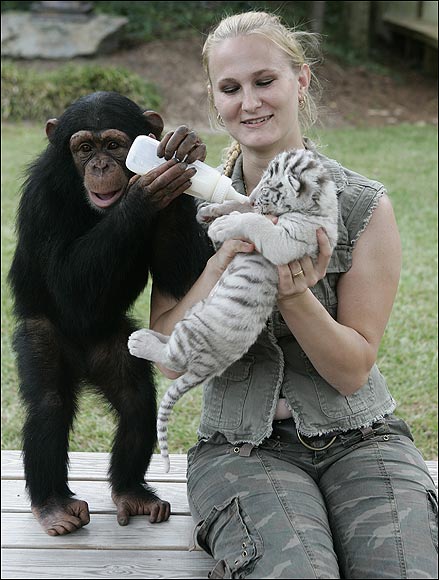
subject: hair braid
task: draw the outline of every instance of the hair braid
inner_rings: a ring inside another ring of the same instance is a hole
[[[234,141],[231,145],[226,151],[225,155],[225,159],[223,165],[223,174],[228,177],[231,177],[237,159],[241,152],[241,147],[238,141]]]

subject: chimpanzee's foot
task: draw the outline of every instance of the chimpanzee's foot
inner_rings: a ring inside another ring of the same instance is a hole
[[[149,521],[152,523],[159,523],[169,519],[171,507],[169,503],[160,499],[146,484],[139,486],[137,490],[117,493],[112,492],[112,498],[117,508],[117,520],[120,526],[126,526],[129,522],[130,516],[143,515],[149,515]]]
[[[50,499],[42,505],[38,506],[32,506],[32,512],[48,535],[52,536],[63,535],[73,532],[88,524],[90,520],[89,510],[87,502],[81,500],[69,498],[58,498],[54,499]]]

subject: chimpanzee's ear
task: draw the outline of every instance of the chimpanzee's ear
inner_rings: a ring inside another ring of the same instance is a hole
[[[164,127],[164,123],[162,117],[156,112],[151,110],[143,111],[143,114],[146,118],[151,128],[150,130],[159,140]]]
[[[52,118],[54,119],[50,119],[46,122],[46,126],[45,129],[46,135],[50,142],[53,142],[53,135],[56,128],[60,121],[56,118]]]

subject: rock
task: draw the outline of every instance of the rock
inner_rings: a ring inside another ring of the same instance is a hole
[[[30,9],[31,11],[38,12],[65,14],[83,15],[92,12],[94,8],[94,2],[80,1],[71,1],[40,1],[32,2]]]
[[[89,56],[115,51],[119,46],[120,33],[129,20],[124,17],[115,17],[104,14],[91,15],[85,19],[71,19],[58,15],[54,16],[40,15],[29,12],[10,11],[2,13],[1,48],[3,56],[30,59],[67,59],[82,56]]]

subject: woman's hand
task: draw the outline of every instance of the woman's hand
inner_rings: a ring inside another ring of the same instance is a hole
[[[302,295],[307,289],[312,287],[325,276],[326,272],[332,253],[328,238],[324,230],[321,227],[317,232],[317,236],[319,248],[319,255],[314,263],[311,257],[306,256],[300,260],[294,261],[286,265],[278,266],[279,278],[279,284],[278,301],[285,301]]]
[[[255,246],[251,241],[232,238],[225,241],[216,253],[209,259],[208,263],[209,271],[213,273],[219,278],[237,253],[250,253],[255,251]],[[279,216],[267,215],[265,217],[270,220],[273,224],[277,224]]]
[[[174,131],[168,132],[159,143],[157,150],[158,157],[164,157],[166,162],[142,176],[136,175],[129,182],[130,191],[141,191],[147,195],[149,200],[157,210],[161,210],[171,203],[174,199],[186,191],[191,185],[191,179],[196,173],[196,168],[188,168],[188,164],[198,160],[204,161],[206,154],[206,147],[201,141],[195,132],[184,126],[180,126]],[[156,138],[151,133],[149,137]]]
[[[225,241],[219,249],[208,261],[207,268],[212,275],[219,279],[220,277],[237,253],[252,253],[255,249],[254,244],[238,239],[230,239]]]

